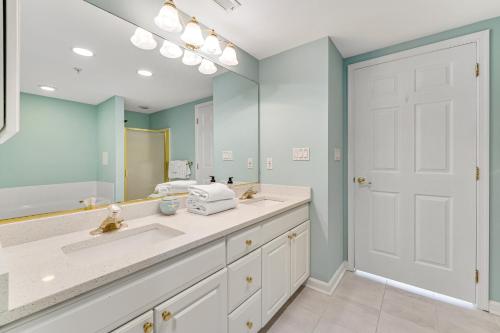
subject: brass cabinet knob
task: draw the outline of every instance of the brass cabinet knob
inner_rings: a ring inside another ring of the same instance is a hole
[[[143,325],[143,327],[144,333],[152,333],[153,331],[153,323],[149,322],[148,322]]]
[[[297,236],[297,233],[293,233],[292,236],[294,238],[298,237]]]
[[[251,246],[252,244],[252,240],[246,240],[245,243],[247,246]]]
[[[293,235],[291,233],[289,236],[288,234],[288,239],[292,240],[293,239]]]
[[[246,280],[247,284],[248,282],[249,284],[253,282],[253,278],[251,276],[247,276]]]
[[[248,329],[252,329],[253,325],[253,322],[252,321],[248,321],[247,320],[246,325],[248,328]]]
[[[169,311],[163,311],[162,313],[162,317],[164,321],[167,321],[171,319],[172,317],[172,313]]]

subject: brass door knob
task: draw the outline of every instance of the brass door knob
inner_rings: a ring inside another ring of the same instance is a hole
[[[248,282],[249,284],[253,282],[253,278],[251,276],[247,276],[246,280],[247,284]]]
[[[169,311],[163,311],[162,316],[163,320],[166,321],[170,320],[172,317],[172,313]]]
[[[246,240],[245,243],[247,246],[251,246],[252,244],[252,240]]]
[[[354,181],[360,185],[371,185],[371,182],[368,182],[366,178],[364,177],[357,177]]]
[[[248,321],[247,320],[246,325],[248,328],[248,329],[252,329],[253,325],[253,322],[252,321]]]
[[[143,325],[143,327],[144,333],[152,333],[153,331],[153,323],[149,322],[148,322]]]

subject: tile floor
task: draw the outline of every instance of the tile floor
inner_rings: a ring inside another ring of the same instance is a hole
[[[302,289],[288,305],[261,333],[413,333],[488,333],[493,332],[500,333],[500,318],[482,311],[459,307],[411,293],[349,272],[344,277],[332,297],[314,291],[308,288]]]

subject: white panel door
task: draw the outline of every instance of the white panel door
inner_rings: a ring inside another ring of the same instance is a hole
[[[310,222],[307,221],[291,231],[291,290],[290,294],[292,294],[309,278],[310,272]]]
[[[201,332],[227,333],[227,270],[225,269],[202,281],[155,308],[155,333],[199,333]]]
[[[196,179],[199,184],[208,184],[210,179],[209,177],[213,175],[214,169],[214,147],[213,124],[213,102],[209,102],[201,104],[195,106],[195,151],[196,159],[195,163],[196,171]]]
[[[353,120],[354,124],[354,173],[356,182],[354,193],[355,252],[355,265],[358,269],[472,302],[475,302],[476,237],[476,149],[477,79],[475,75],[476,55],[476,43],[461,46],[356,70],[354,76]]]
[[[290,243],[287,233],[270,242],[262,247],[262,326],[264,326],[278,311],[286,302],[290,295]]]

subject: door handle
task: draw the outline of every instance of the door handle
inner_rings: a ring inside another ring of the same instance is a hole
[[[354,182],[359,184],[360,185],[371,185],[372,183],[368,181],[365,177],[358,177],[354,179]]]

